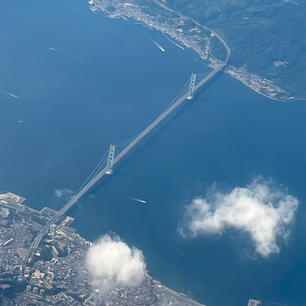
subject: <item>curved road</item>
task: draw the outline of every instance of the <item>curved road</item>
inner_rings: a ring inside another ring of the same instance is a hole
[[[195,23],[196,25],[205,29],[210,32],[215,36],[218,38],[225,48],[227,52],[227,55],[225,60],[223,61],[224,65],[222,68],[228,64],[231,54],[231,50],[226,42],[222,37],[222,36],[213,30],[206,26],[201,24],[195,20],[180,13],[172,9],[163,2],[161,2],[158,0],[153,0],[155,4],[156,4],[161,7],[183,18],[188,19]]]

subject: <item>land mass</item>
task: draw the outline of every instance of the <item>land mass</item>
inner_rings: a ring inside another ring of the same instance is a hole
[[[74,219],[68,216],[58,225],[51,224],[48,233],[40,243],[33,256],[29,257],[31,243],[38,233],[50,220],[56,211],[46,207],[39,212],[23,204],[25,199],[12,193],[0,194],[0,305],[7,306],[48,306],[52,305],[63,306],[99,305],[136,306],[162,305],[185,306],[204,306],[185,295],[174,291],[166,287],[147,273],[144,281],[141,286],[126,288],[116,288],[108,294],[102,294],[97,290],[93,290],[88,281],[88,274],[85,262],[85,254],[92,243],[79,235],[70,225]]]
[[[120,18],[136,22],[161,32],[180,48],[189,48],[196,52],[203,62],[215,69],[220,63],[225,61],[227,51],[218,36],[225,40],[231,51],[231,57],[225,72],[259,93],[269,98],[286,102],[306,98],[306,63],[305,58],[306,6],[303,1],[275,0],[261,1],[238,0],[218,1],[211,0],[207,1],[193,0],[195,1],[177,0],[89,0],[90,9],[96,12],[101,11],[110,18]]]

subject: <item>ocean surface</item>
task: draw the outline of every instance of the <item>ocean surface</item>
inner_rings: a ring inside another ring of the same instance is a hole
[[[70,213],[76,220],[74,224],[80,234],[92,241],[107,232],[117,233],[123,240],[143,251],[150,274],[171,288],[185,293],[210,306],[246,306],[249,298],[257,298],[264,301],[297,306],[306,305],[305,206],[305,143],[306,135],[305,120],[306,110],[304,102],[284,103],[272,101],[258,94],[226,75],[221,74],[200,92],[192,102],[188,102],[148,137],[116,167],[113,175],[100,182]],[[38,209],[47,206],[58,209],[64,204],[67,197],[56,198],[54,190],[63,189],[77,190],[109,145],[133,137],[165,109],[192,73],[208,73],[209,69],[200,62],[192,51],[179,49],[159,33],[130,22],[106,19],[103,14],[90,12],[86,1],[76,0],[30,1],[12,0],[0,2],[0,191],[10,191],[26,197],[28,205]],[[249,256],[253,246],[246,235],[231,230],[221,237],[209,236],[191,240],[181,238],[177,228],[181,224],[185,207],[195,196],[205,196],[207,189],[215,183],[222,191],[249,184],[256,175],[261,175],[287,187],[290,193],[301,201],[288,245],[281,245],[281,252],[266,259]],[[133,201],[129,197],[147,200],[146,205]],[[159,50],[151,40],[157,41],[166,51]]]

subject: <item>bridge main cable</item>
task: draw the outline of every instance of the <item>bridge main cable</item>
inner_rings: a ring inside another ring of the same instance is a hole
[[[188,97],[188,93],[187,93],[176,100],[176,102],[167,109],[160,115],[148,126],[134,139],[113,159],[113,167],[135,146],[153,129],[164,119],[169,115],[185,101]],[[72,198],[63,206],[61,210],[58,211],[58,216],[65,214],[81,197],[107,173],[108,167],[106,166],[94,177]],[[194,86],[194,93],[207,82],[216,74],[225,67],[223,65],[217,69],[216,69],[211,72]]]
[[[80,198],[85,194],[105,175],[109,174],[110,167],[108,165],[99,172],[75,195],[55,214],[51,218],[43,228],[39,232],[30,246],[30,250],[28,259],[38,246],[40,242],[43,237],[48,231],[51,224],[55,224],[60,220],[61,216],[65,214],[73,205],[77,203]],[[160,115],[148,126],[126,146],[116,157],[112,158],[112,166],[116,165],[131,149],[135,146],[153,129],[165,118],[169,115],[185,101],[189,97],[188,93],[179,98],[167,109]],[[194,85],[193,92],[194,93],[198,90],[207,82],[212,78],[228,64],[226,62],[218,68],[209,73],[208,75],[196,84]]]

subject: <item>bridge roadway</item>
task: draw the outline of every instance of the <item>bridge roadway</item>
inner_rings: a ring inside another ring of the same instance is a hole
[[[77,203],[79,199],[89,191],[102,177],[106,175],[107,168],[105,167],[95,176],[76,194],[54,215],[41,230],[37,235],[31,245],[30,249],[32,253],[36,250],[41,240],[47,233],[51,224],[57,223],[60,219],[71,207]],[[149,133],[164,119],[179,107],[187,98],[187,93],[176,100],[174,104],[167,109],[160,115],[148,126],[132,141],[114,158],[113,163],[113,167],[135,146]],[[194,93],[198,90],[213,77],[226,66],[227,62],[226,62],[217,69],[214,70],[196,84],[194,88]]]
[[[114,158],[113,165],[114,166],[135,146],[148,134],[164,119],[182,104],[187,98],[187,93],[181,97],[177,99],[173,105],[166,110],[158,117],[148,126],[132,141]],[[74,204],[106,174],[107,168],[105,167],[93,178],[70,200],[66,203],[58,213],[60,216],[65,214]],[[211,72],[197,84],[196,84],[194,88],[194,93],[201,87],[220,71],[224,66]]]

